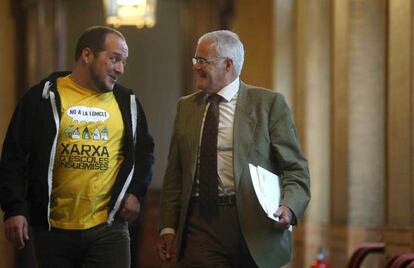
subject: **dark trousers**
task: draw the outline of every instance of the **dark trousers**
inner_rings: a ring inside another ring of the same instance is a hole
[[[184,237],[184,248],[183,255],[180,261],[180,267],[209,267],[220,268],[218,267],[235,268],[241,267],[252,268],[257,267],[249,252],[240,229],[240,225],[238,219],[237,210],[235,205],[217,205],[218,212],[216,217],[209,223],[199,215],[199,202],[193,202],[190,209],[190,213]]]
[[[114,267],[130,268],[130,240],[127,223],[116,219],[111,226],[105,223],[89,229],[83,230],[65,230],[53,228],[50,231],[41,227],[36,227],[32,228],[33,234],[33,240],[36,257],[39,267],[49,268],[56,267],[62,268],[95,267]]]

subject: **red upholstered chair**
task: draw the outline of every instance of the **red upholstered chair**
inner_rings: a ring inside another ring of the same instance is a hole
[[[414,261],[413,261],[406,267],[409,268],[414,268]]]
[[[385,250],[385,244],[381,242],[373,242],[371,243],[364,243],[355,250],[352,255],[348,263],[347,268],[359,268],[365,258],[369,253],[383,253]]]
[[[388,257],[384,266],[384,268],[391,268],[393,264],[396,260],[398,256],[390,256],[392,257]]]
[[[414,261],[414,253],[408,253],[406,254],[405,254],[398,256],[395,260],[391,265],[390,267],[393,268],[406,268],[410,263]]]

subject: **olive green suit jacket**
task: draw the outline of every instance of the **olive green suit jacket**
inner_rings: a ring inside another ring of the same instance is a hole
[[[248,164],[258,165],[281,176],[282,196],[281,203],[292,210],[297,221],[301,219],[310,199],[310,180],[307,161],[302,154],[291,113],[282,95],[265,89],[249,86],[241,82],[235,114],[234,122],[233,153],[233,163],[236,195],[236,204],[242,232],[252,256],[259,267],[279,267],[291,260],[292,250],[292,240],[290,231],[277,229],[266,215],[256,197],[250,176]],[[172,228],[176,230],[177,256],[180,256],[183,236],[183,229],[186,223],[188,209],[196,172],[198,147],[200,143],[200,133],[204,111],[206,106],[207,94],[203,92],[197,92],[191,95],[181,98],[178,104],[176,117],[162,193],[160,228]]]

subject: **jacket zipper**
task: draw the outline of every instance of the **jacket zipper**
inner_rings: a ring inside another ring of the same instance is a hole
[[[57,109],[55,94],[54,92],[50,91],[50,88],[52,84],[48,81],[47,80],[45,84],[43,90],[42,97],[46,99],[48,98],[50,99],[56,130],[56,131],[51,150],[48,171],[48,205],[47,210],[48,228],[50,232],[50,228],[51,230],[50,217],[51,197],[53,178],[53,172],[57,141],[59,130],[60,121],[59,116]]]
[[[107,221],[108,224],[112,224],[114,217],[116,213],[120,207],[123,199],[132,179],[134,171],[135,163],[132,166],[131,170],[125,182],[117,199],[113,208],[109,214]],[[136,133],[137,111],[137,105],[136,100],[134,95],[130,95],[130,107],[132,131],[132,138],[133,136],[134,145],[135,147],[136,141]]]

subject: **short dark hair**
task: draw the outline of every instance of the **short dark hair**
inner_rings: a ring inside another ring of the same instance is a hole
[[[105,39],[107,35],[111,33],[116,35],[125,40],[125,38],[122,33],[112,28],[104,26],[94,26],[85,30],[79,38],[76,46],[75,55],[76,62],[80,57],[84,48],[89,48],[95,53],[99,52],[105,49],[104,44],[105,46]]]

